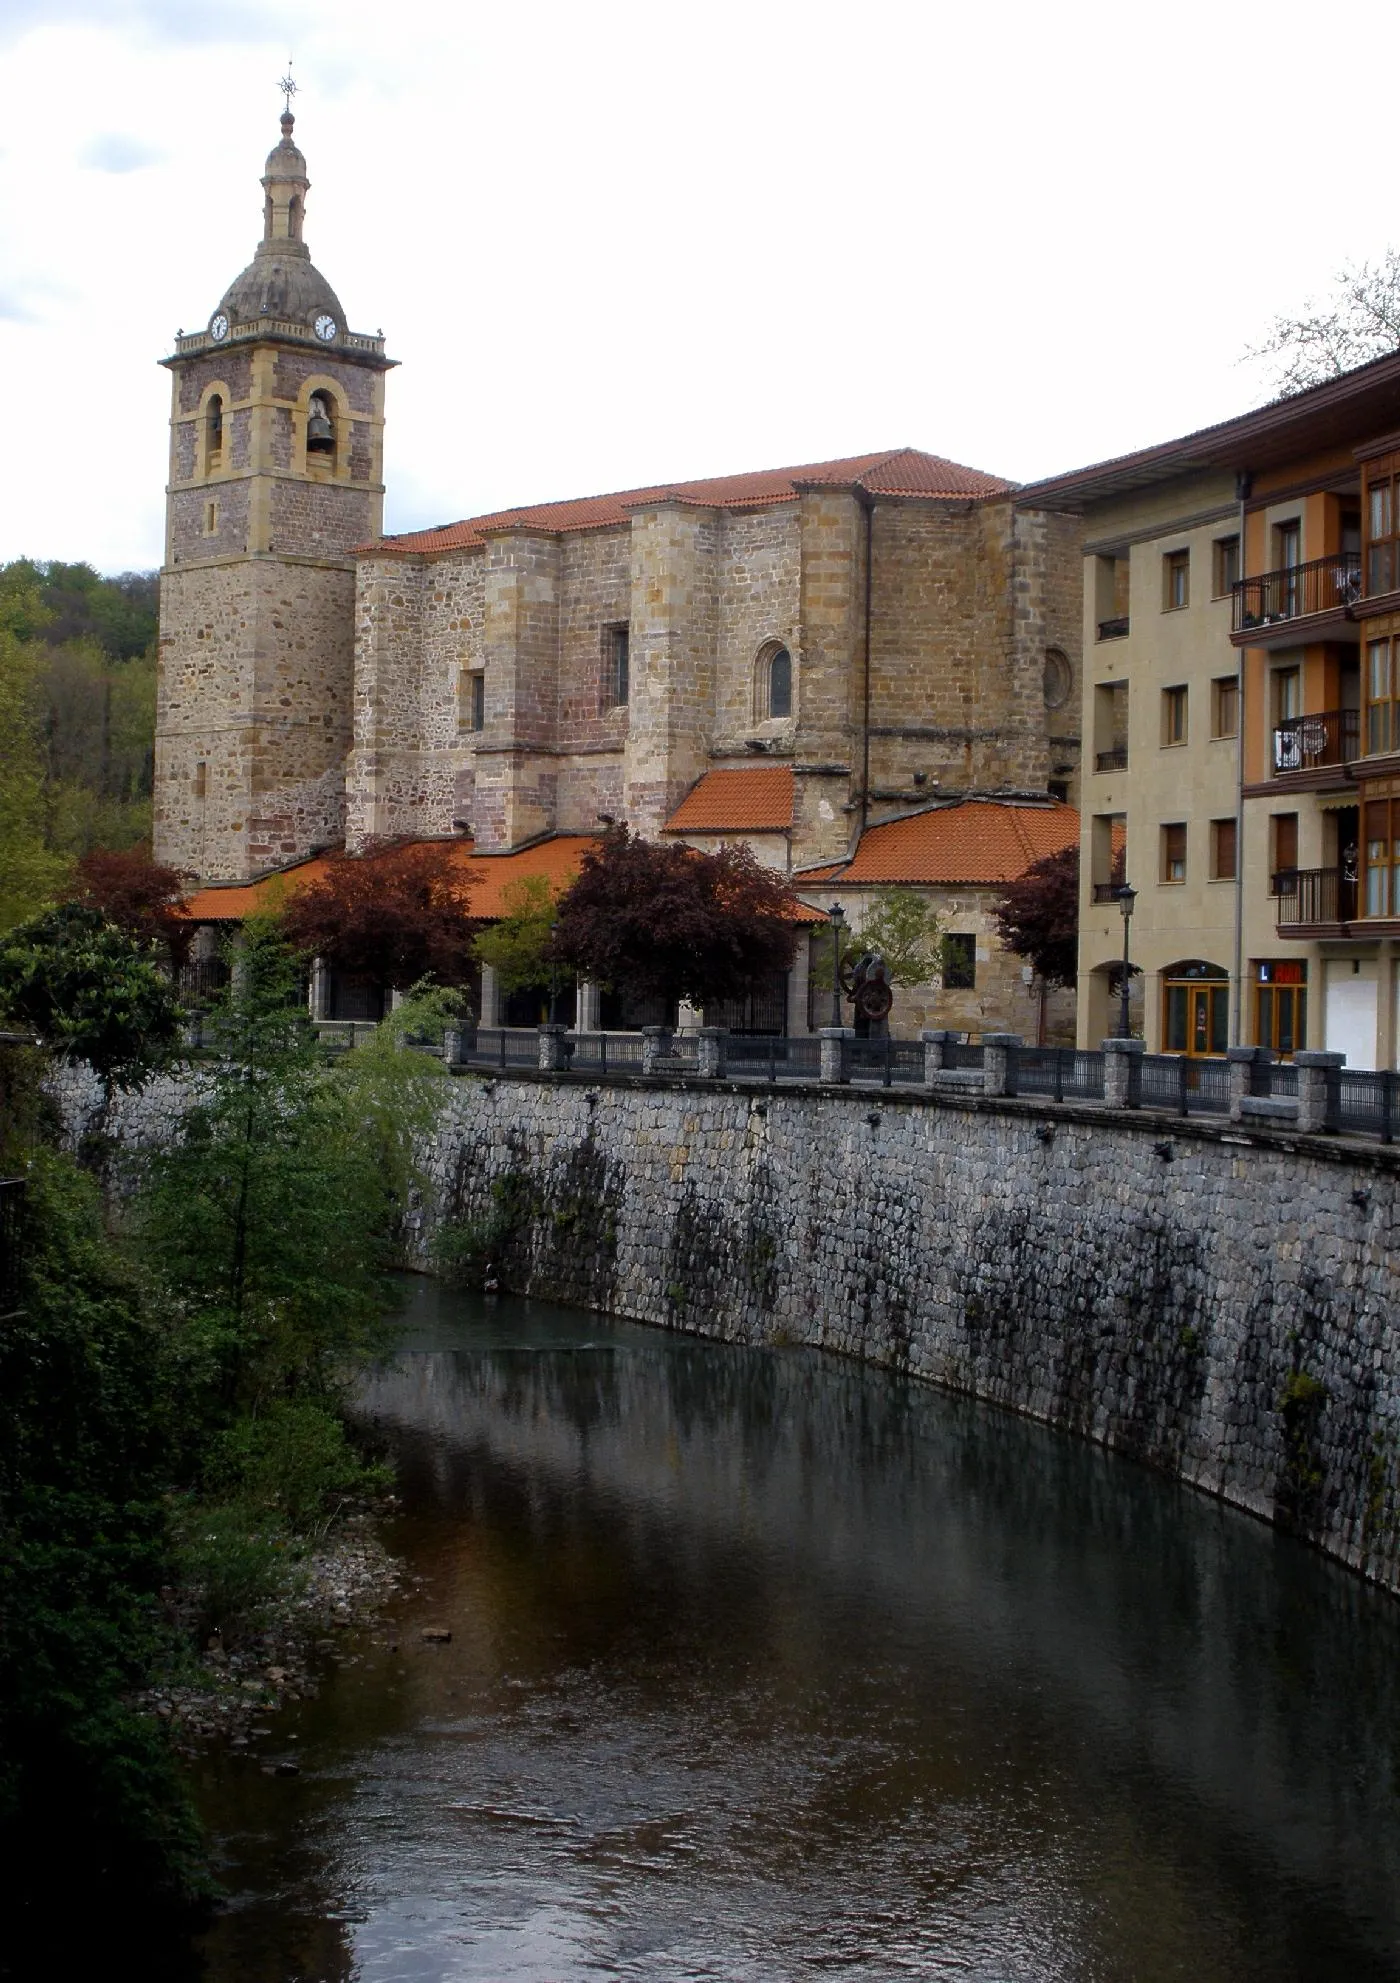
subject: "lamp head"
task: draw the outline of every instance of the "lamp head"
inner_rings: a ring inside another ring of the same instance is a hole
[[[1126,884],[1117,890],[1117,898],[1123,918],[1126,922],[1133,914],[1137,891]]]
[[[845,921],[844,907],[838,902],[832,904],[828,912],[830,921],[839,928]]]

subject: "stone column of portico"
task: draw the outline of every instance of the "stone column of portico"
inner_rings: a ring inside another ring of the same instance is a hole
[[[601,1030],[600,1021],[600,989],[594,982],[580,979],[577,984],[576,1031],[580,1033],[595,1033]]]
[[[982,1035],[983,1057],[983,1091],[988,1096],[1002,1097],[1016,1092],[1016,1056],[1022,1044],[1021,1036],[1009,1033],[987,1033]]]
[[[501,1002],[499,981],[494,967],[483,964],[481,974],[481,991],[479,1024],[486,1028],[499,1027]]]
[[[1298,1129],[1305,1133],[1319,1133],[1335,1128],[1340,1098],[1339,1070],[1345,1065],[1346,1056],[1342,1053],[1313,1050],[1297,1050],[1293,1057],[1297,1069]]]
[[[1135,1072],[1140,1073],[1140,1062],[1145,1050],[1145,1043],[1139,1039],[1115,1037],[1103,1040],[1101,1044],[1104,1061],[1104,1099],[1106,1107],[1127,1108],[1137,1106]]]
[[[820,1049],[819,1079],[824,1083],[841,1083],[849,1080],[849,1072],[847,1064],[846,1043],[855,1038],[855,1029],[843,1027],[824,1027],[819,1029]]]
[[[810,1033],[808,1014],[811,941],[805,927],[799,934],[792,964],[787,977],[787,1002],[784,1028],[790,1037],[807,1037]]]
[[[703,1012],[685,999],[678,1002],[677,1031],[686,1034],[693,1034],[699,1030],[703,1021]]]
[[[1241,1102],[1252,1093],[1253,1067],[1272,1063],[1275,1057],[1271,1050],[1263,1047],[1243,1045],[1227,1047],[1230,1120],[1238,1122],[1242,1117]]]

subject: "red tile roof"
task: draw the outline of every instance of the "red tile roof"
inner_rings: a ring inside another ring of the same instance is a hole
[[[703,775],[661,830],[667,833],[760,832],[789,830],[793,822],[794,781],[791,767],[784,766],[714,769]]]
[[[600,836],[562,834],[508,854],[478,854],[471,840],[460,838],[449,843],[457,860],[474,874],[468,905],[472,914],[489,921],[508,913],[506,891],[514,881],[541,875],[561,889],[576,876],[584,854],[600,846]],[[239,922],[256,910],[275,908],[280,900],[325,873],[328,858],[322,854],[247,884],[214,885],[203,888],[184,901],[183,913],[193,921],[213,923]],[[825,921],[824,913],[797,901],[791,919],[806,924]]]
[[[995,885],[1015,879],[1036,861],[1078,841],[1079,813],[1065,804],[970,800],[942,806],[866,829],[855,855],[847,862],[806,870],[794,876],[795,886],[927,884]]]
[[[540,874],[556,885],[565,886],[577,872],[584,853],[600,844],[597,835],[560,835],[515,852],[501,855],[477,854],[472,841],[462,838],[450,843],[458,861],[474,871],[469,906],[473,914],[490,920],[506,913],[505,891],[513,881]],[[326,856],[317,856],[249,884],[206,887],[186,900],[183,912],[193,920],[204,922],[237,922],[259,908],[266,909],[326,872]]]
[[[967,501],[1012,493],[1014,483],[909,447],[815,464],[667,484],[617,493],[527,506],[381,539],[360,547],[360,553],[431,554],[479,546],[490,533],[514,529],[531,529],[552,534],[623,526],[633,509],[672,499],[707,507],[749,509],[791,502],[803,487],[858,487],[870,495]]]

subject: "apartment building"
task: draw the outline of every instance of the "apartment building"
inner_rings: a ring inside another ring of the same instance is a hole
[[[1125,927],[1120,890],[1131,885],[1132,1024],[1152,1050],[1218,1056],[1231,1043],[1265,1044],[1286,1057],[1303,1045],[1343,1051],[1352,1067],[1396,1066],[1400,1031],[1400,353],[1221,425],[1022,491],[1035,508],[1062,506],[1082,518],[1085,534],[1081,931],[1078,1036],[1086,1044],[1117,1030]]]

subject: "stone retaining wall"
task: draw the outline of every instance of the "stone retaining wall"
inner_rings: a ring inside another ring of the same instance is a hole
[[[503,1285],[733,1342],[808,1342],[935,1381],[1095,1439],[1299,1532],[1375,1580],[1400,1591],[1400,1335],[1394,1317],[1398,1158],[1389,1149],[1083,1106],[812,1087],[775,1089],[659,1078],[590,1085],[582,1076],[454,1077],[429,1159],[438,1215],[466,1222]],[[111,1127],[131,1141],[169,1132],[171,1095],[116,1102]]]

